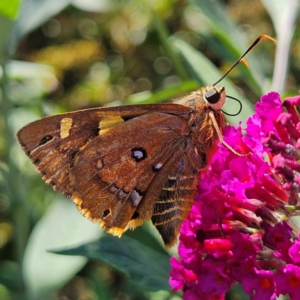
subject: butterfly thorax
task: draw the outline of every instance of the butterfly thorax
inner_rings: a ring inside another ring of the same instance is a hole
[[[190,140],[189,144],[186,150],[188,152],[187,157],[189,157],[191,165],[195,167],[195,169],[200,169],[205,168],[215,150],[216,146],[215,141],[219,138],[213,125],[213,121],[209,115],[210,111],[214,116],[219,128],[222,129],[224,117],[219,107],[222,107],[225,101],[226,96],[225,91],[222,87],[217,89],[216,87],[208,86],[199,89],[175,102],[181,105],[187,106],[191,109],[188,120],[188,133]],[[212,94],[214,91],[218,97],[216,102],[212,104],[207,101],[207,94]],[[216,110],[212,107],[218,108]]]

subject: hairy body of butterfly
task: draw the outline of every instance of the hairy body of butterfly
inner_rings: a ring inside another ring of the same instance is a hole
[[[195,197],[200,173],[204,171],[216,146],[218,138],[217,129],[223,127],[223,115],[220,110],[225,101],[225,89],[210,86],[198,90],[170,104],[141,105],[88,109],[47,117],[29,124],[17,132],[18,139],[24,150],[36,166],[46,183],[50,185],[57,191],[71,198],[83,215],[100,224],[109,233],[120,236],[125,230],[142,224],[144,220],[151,220],[160,233],[167,247],[171,247],[175,242],[182,222],[188,214]]]

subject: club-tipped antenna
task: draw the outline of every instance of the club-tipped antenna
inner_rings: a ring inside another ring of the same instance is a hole
[[[214,86],[224,79],[232,70],[233,69],[235,68],[237,64],[239,64],[248,53],[263,39],[268,39],[276,43],[277,41],[271,37],[267,35],[260,35],[250,46],[245,52],[230,68],[217,82],[212,85]]]

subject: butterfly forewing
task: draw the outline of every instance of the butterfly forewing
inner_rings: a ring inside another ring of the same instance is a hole
[[[129,106],[110,108],[90,109],[47,117],[31,123],[22,128],[17,135],[19,141],[26,154],[29,156],[47,183],[52,185],[58,191],[68,196],[72,196],[73,188],[69,180],[69,174],[72,168],[75,157],[78,151],[89,142],[100,134],[101,130],[101,121],[111,119],[115,120],[118,118],[122,122],[153,111],[162,109],[174,114],[184,115],[187,114],[188,108],[184,111],[180,105],[168,104],[164,105],[154,105],[134,106]]]

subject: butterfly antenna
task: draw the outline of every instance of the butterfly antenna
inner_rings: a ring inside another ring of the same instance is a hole
[[[241,112],[242,108],[242,104],[240,100],[231,96],[226,95],[226,98],[230,98],[230,99],[234,100],[239,103],[240,107],[237,113],[233,114],[227,113],[225,111],[221,110],[225,115],[232,116],[236,116]]]
[[[232,70],[233,69],[238,65],[249,52],[263,39],[268,39],[276,43],[277,41],[271,37],[267,35],[260,35],[250,46],[245,52],[231,67],[217,82],[212,85],[214,86],[224,79]]]

